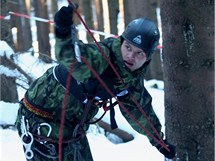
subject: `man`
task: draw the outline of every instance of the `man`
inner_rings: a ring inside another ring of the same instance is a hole
[[[156,115],[153,110],[151,103],[152,99],[150,95],[144,87],[144,75],[151,60],[151,56],[157,46],[160,37],[158,28],[151,20],[142,18],[136,19],[129,24],[121,36],[117,38],[108,38],[103,41],[98,43],[102,49],[101,51],[94,43],[85,44],[81,41],[76,39],[72,18],[74,9],[73,5],[67,7],[63,7],[55,14],[55,27],[56,43],[55,48],[56,58],[60,64],[49,69],[39,78],[32,84],[21,101],[16,124],[23,143],[26,159],[30,161],[34,160],[38,161],[59,160],[58,150],[59,146],[58,142],[60,135],[61,119],[65,119],[62,140],[62,160],[67,161],[73,161],[77,160],[84,161],[91,161],[93,160],[85,133],[89,126],[89,122],[96,114],[101,106],[106,105],[107,99],[110,104],[110,113],[114,113],[113,109],[114,103],[111,102],[112,92],[117,98],[123,115],[136,131],[147,136],[152,145],[156,147],[166,158],[174,158],[176,154],[174,145],[169,144],[166,140],[162,140],[164,135],[161,131],[161,125]],[[92,71],[95,69],[110,91],[108,92]],[[146,114],[149,120],[141,113],[133,99],[134,97]],[[103,54],[102,50],[113,65],[119,75],[115,73]],[[113,114],[111,116],[111,124],[113,128],[117,127]],[[67,102],[64,101],[65,95],[65,89],[69,90]],[[65,118],[61,118],[64,104],[66,111]],[[138,121],[147,131],[140,127],[136,121]],[[154,125],[154,131],[150,124]],[[130,117],[132,114],[136,119]]]

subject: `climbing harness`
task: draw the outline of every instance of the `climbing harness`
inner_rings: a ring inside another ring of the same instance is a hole
[[[77,87],[81,89],[82,84],[70,76],[71,72],[72,73],[74,65],[79,62],[82,62],[86,64],[95,76],[99,82],[105,89],[109,93],[111,97],[116,99],[116,101],[112,103],[112,99],[109,99],[109,107],[104,106],[104,102],[100,102],[104,109],[106,108],[105,112],[110,109],[110,114],[111,126],[113,129],[117,127],[116,121],[114,119],[115,112],[113,107],[118,103],[125,111],[125,112],[129,114],[129,112],[124,106],[118,99],[118,97],[128,94],[129,92],[128,88],[118,94],[113,93],[96,72],[87,61],[83,56],[82,58],[76,37],[73,43],[75,51],[76,59],[72,64],[68,73],[66,79],[63,79],[63,84],[60,79],[56,73],[60,65],[54,68],[53,69],[53,74],[56,80],[62,83],[62,85],[66,90],[65,96],[63,102],[62,113],[61,118],[61,124],[59,132],[59,149],[58,147],[59,156],[53,156],[57,154],[54,144],[49,144],[48,139],[52,131],[52,127],[47,123],[40,123],[37,129],[37,139],[35,136],[35,139],[38,143],[47,148],[50,155],[45,153],[37,148],[33,149],[42,155],[49,158],[58,159],[56,158],[62,159],[62,143],[64,143],[63,136],[63,129],[65,120],[64,119],[65,117],[67,97],[71,91],[80,91],[78,90],[74,90],[73,82],[74,82]],[[91,123],[86,120],[86,116],[89,110],[91,105],[96,98],[97,97],[93,97],[93,99],[89,99],[83,96],[83,93],[81,93],[81,101],[85,104],[85,108],[82,119],[80,123],[75,126],[72,137],[77,139],[72,140],[72,139],[68,141],[74,150],[74,160],[81,160],[80,147],[81,149],[80,142],[80,138],[86,137],[83,131],[82,127],[84,123]],[[34,141],[34,138],[31,132],[29,132],[29,124],[27,119],[23,115],[21,123],[22,128],[22,133],[21,137],[23,145],[25,149],[25,155],[27,159],[32,159],[34,156],[32,149],[32,145]],[[50,113],[46,113],[39,111],[32,106],[25,100],[24,102],[29,111],[33,112],[38,115],[53,118]],[[137,121],[133,115],[129,115],[140,127],[146,131],[146,133],[164,147],[168,149],[163,143],[156,138],[142,125]],[[48,132],[46,136],[41,136],[40,138],[41,132],[41,127],[48,127]],[[75,29],[73,25],[72,31],[75,32]],[[133,99],[137,105],[139,103],[134,99]],[[110,60],[106,60],[111,64]],[[143,114],[144,112],[142,109],[141,111]],[[114,70],[115,68],[110,65]],[[118,76],[120,74],[115,74]],[[121,79],[122,83],[124,81]],[[98,98],[98,103],[100,100]],[[148,116],[144,115],[146,118]],[[147,121],[150,123],[150,120]],[[154,131],[153,125],[152,128]]]
[[[114,118],[114,109],[113,107],[117,104],[116,100],[114,104],[112,102],[111,98],[110,98],[108,93],[104,90],[105,91],[101,92],[97,95],[94,98],[93,104],[98,106],[99,107],[103,107],[104,111],[110,110],[110,117],[111,125],[112,129],[118,128],[117,127],[116,122]],[[81,83],[76,80],[71,76],[69,92],[74,96],[81,102],[84,104],[85,104],[88,102],[89,96],[92,97],[94,91],[92,90],[94,89],[86,89],[86,87]],[[64,89],[66,89],[66,80],[69,74],[66,68],[61,64],[60,64],[53,67],[53,75],[55,79],[59,82]],[[127,90],[124,90],[119,93],[115,95],[118,97],[121,97],[129,93]],[[94,86],[93,84],[99,83],[95,80],[97,82],[95,83],[93,81],[89,82],[92,83],[88,86]],[[105,106],[107,105],[107,98],[109,101],[110,106]],[[98,121],[102,119],[101,117]],[[112,83],[108,83],[106,84],[110,84]],[[102,117],[104,116],[103,114]]]
[[[29,127],[29,120],[23,115],[22,114],[21,121],[21,141],[23,145],[24,149],[24,154],[26,158],[27,159],[31,160],[34,156],[34,152],[32,151],[36,151],[45,157],[55,159],[59,158],[58,157],[56,152],[56,148],[54,144],[47,143],[48,139],[40,139],[41,132],[40,129],[43,126],[45,126],[49,128],[49,129],[48,133],[46,137],[49,137],[51,133],[52,129],[51,125],[47,123],[42,123],[38,124],[37,131],[37,135],[30,132]],[[32,144],[38,145],[36,146],[32,146]],[[38,150],[37,146],[40,147]],[[43,138],[42,135],[41,138]]]
[[[32,148],[33,140],[34,142],[33,136],[29,131],[29,125],[28,120],[25,119],[25,116],[22,116],[21,121],[21,140],[23,145],[25,149],[25,152],[24,153],[26,158],[28,159],[32,159],[34,156],[34,154],[31,148]]]
[[[154,126],[151,122],[146,114],[137,101],[132,95],[131,98],[137,106],[140,111],[144,116],[154,132],[155,132],[156,136],[156,137],[149,132],[134,116],[130,114],[128,110],[124,107],[122,103],[118,100],[117,101],[120,106],[121,107],[122,107],[125,112],[129,115],[131,119],[137,123],[147,134],[159,144],[167,150],[169,151],[168,147],[167,146],[162,139],[160,135],[157,131]],[[120,77],[119,73],[118,73],[113,65],[107,56],[104,52],[103,50],[94,37],[92,33],[80,15],[77,10],[74,6],[74,3],[71,2],[71,0],[68,0],[68,2],[72,7],[73,5],[74,11],[81,21],[83,25],[84,25],[86,29],[93,39],[98,48],[101,52],[106,60],[109,64],[118,78],[124,83],[123,79]],[[108,90],[108,88],[104,88],[108,91],[109,94],[112,92]],[[128,91],[129,92],[128,88],[125,84],[125,87]],[[96,76],[97,74],[95,71],[94,75]],[[115,95],[112,95],[113,98],[115,98]],[[100,83],[104,81],[99,81]],[[87,62],[86,60],[85,65]],[[96,77],[97,79],[99,78],[97,77]],[[92,69],[91,70],[92,72]]]
[[[37,128],[37,137],[36,141],[42,145],[38,145],[39,147],[43,146],[42,150],[43,149],[46,149],[47,152],[43,152],[37,148],[35,147],[34,149],[39,153],[44,156],[48,158],[57,159],[58,157],[57,158],[56,148],[54,144],[50,143],[48,143],[46,139],[41,140],[40,138],[41,134],[41,127],[46,127],[48,128],[48,132],[46,136],[48,139],[52,131],[52,128],[50,124],[45,122],[44,123],[40,123]],[[49,152],[49,154],[46,153]],[[36,136],[35,137],[36,139]]]
[[[72,148],[74,151],[74,159],[72,160],[77,161],[81,161],[81,155],[80,151],[81,149],[81,145],[80,140],[85,137],[86,137],[85,133],[83,129],[83,126],[86,121],[86,118],[88,113],[90,109],[90,107],[93,101],[93,98],[89,100],[85,106],[84,112],[83,112],[81,121],[75,126],[72,136],[74,137],[72,138],[80,138],[80,139],[76,141],[71,144],[70,145],[74,148]]]
[[[27,94],[25,94],[23,101],[24,107],[28,108],[26,109],[33,113],[41,117],[47,118],[49,119],[53,119],[54,115],[55,114],[42,110],[39,108],[31,104],[29,100],[28,99]]]

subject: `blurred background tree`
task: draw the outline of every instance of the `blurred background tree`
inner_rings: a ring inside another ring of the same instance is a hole
[[[16,89],[16,78],[17,77],[13,76],[14,77],[6,75],[0,72],[0,100],[7,102],[17,102],[18,100],[18,93]],[[13,40],[10,21],[1,21],[0,34],[1,41],[3,41],[7,42],[10,47],[14,50],[15,50],[15,46]],[[3,68],[7,68],[11,70],[15,69],[14,68],[13,63],[13,58],[11,57],[7,57],[6,54],[4,55],[0,55],[0,66]],[[1,15],[7,15],[7,14],[9,10],[9,5],[7,0],[1,0],[1,9],[0,11]]]

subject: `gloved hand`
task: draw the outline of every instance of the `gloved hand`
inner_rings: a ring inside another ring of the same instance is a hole
[[[73,8],[73,6],[70,5],[66,7],[65,6],[60,9],[55,15],[54,19],[55,23],[55,35],[60,38],[63,38],[69,36],[71,33],[71,26],[73,23],[73,18],[74,7],[77,7],[75,8],[79,7],[76,5],[75,4]]]
[[[160,144],[155,147],[161,152],[159,153],[162,153],[166,158],[170,159],[173,159],[176,155],[176,147],[173,145],[167,142],[169,141],[165,140],[164,139],[164,143],[168,146],[166,147],[171,151],[167,151],[164,147],[163,148]]]

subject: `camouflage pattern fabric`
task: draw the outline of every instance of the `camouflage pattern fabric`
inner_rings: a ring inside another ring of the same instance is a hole
[[[116,77],[114,77],[114,86],[116,90],[121,91],[125,90],[125,84],[130,90],[132,92],[124,97],[120,97],[119,99],[125,106],[129,111],[145,128],[155,136],[156,136],[149,124],[145,118],[141,113],[134,102],[132,100],[130,96],[132,95],[139,103],[160,135],[162,138],[161,125],[152,107],[151,103],[152,99],[150,95],[144,86],[144,76],[146,72],[148,63],[139,69],[133,72],[130,71],[124,64],[121,52],[122,36],[117,38],[108,38],[103,41],[105,42],[99,42],[99,44],[107,56],[113,64],[120,76],[123,80],[124,84]],[[109,65],[95,43],[85,44],[81,41],[78,41],[81,55],[82,56],[87,59],[87,60],[91,65],[96,70],[98,74],[102,74]],[[64,65],[69,69],[71,62],[75,60],[74,46],[72,44],[72,38],[62,39],[56,38],[55,52],[58,62]],[[81,82],[86,83],[90,78],[94,78],[94,76],[87,66],[83,62],[76,65],[74,70],[72,73],[73,77]],[[144,130],[139,127],[124,111],[120,108],[124,116],[134,129],[138,132],[142,134],[146,134]],[[153,146],[158,144],[152,138],[148,136],[149,139]]]
[[[20,107],[18,112],[18,116],[16,122],[16,126],[18,130],[18,133],[21,137],[22,134],[21,119],[22,116],[25,116],[30,126],[29,132],[33,134],[33,135],[37,135],[37,130],[41,123],[47,123],[51,125],[52,128],[51,135],[48,137],[54,140],[50,141],[46,141],[48,142],[41,144],[35,137],[31,148],[33,152],[33,158],[29,159],[26,160],[29,161],[58,161],[58,147],[59,131],[60,125],[59,121],[52,121],[48,119],[42,118],[32,113],[25,108],[22,101],[20,101]],[[62,160],[65,161],[93,161],[93,160],[89,144],[87,139],[86,136],[84,138],[80,139],[80,141],[65,143],[62,144]],[[74,123],[70,125],[65,125],[64,134],[64,140],[69,140],[72,136],[73,131],[76,125],[76,123]],[[40,128],[41,136],[47,136],[49,129],[48,130],[46,126],[42,127]],[[24,150],[25,152],[25,148],[23,146]],[[30,141],[25,141],[28,142]],[[49,146],[52,145],[51,147]]]
[[[131,92],[123,97],[119,97],[119,99],[133,116],[155,136],[156,136],[145,118],[141,113],[134,102],[132,100],[130,96],[132,95],[140,104],[152,123],[159,133],[161,133],[161,125],[152,107],[151,103],[152,99],[150,95],[144,87],[144,75],[146,71],[147,65],[133,72],[130,71],[124,64],[121,53],[121,46],[122,40],[120,36],[119,38],[109,38],[99,43],[107,56],[111,61],[122,78],[124,82],[124,85],[117,77],[113,77],[114,83],[114,87],[119,93],[125,89],[125,85],[129,88]],[[20,124],[20,120],[23,115],[30,118],[29,123],[31,128],[33,128],[35,122],[40,123],[46,122],[50,124],[52,128],[52,131],[49,137],[54,140],[59,138],[59,132],[63,99],[65,95],[65,90],[53,76],[53,68],[50,68],[39,78],[34,82],[26,92],[26,96],[31,104],[47,112],[53,113],[55,119],[49,120],[42,117],[26,112],[25,108],[21,108],[16,123],[18,131],[21,132]],[[67,139],[71,138],[74,128],[82,118],[82,115],[84,111],[83,104],[74,96],[70,94],[67,100],[64,133],[63,139]],[[100,75],[110,66],[94,43],[86,44],[79,40],[79,47],[82,55],[91,65],[97,72]],[[75,59],[74,47],[71,38],[63,39],[56,38],[55,52],[58,62],[63,65],[69,70],[71,64]],[[83,83],[87,83],[91,79],[96,77],[93,74],[85,64],[82,62],[75,65],[72,75],[75,79]],[[81,141],[81,154],[83,158],[81,161],[87,160],[88,161],[92,160],[90,149],[86,138]],[[120,108],[124,116],[135,130],[140,133],[146,135],[145,131],[136,124],[128,115],[124,110]],[[63,148],[64,157],[64,161],[68,160],[72,161],[73,155],[71,148],[74,150],[75,148],[67,145],[67,146]],[[92,105],[86,119],[89,120],[95,116],[98,111],[98,107],[93,105]],[[35,160],[46,160],[48,159],[35,151]],[[48,130],[42,127],[40,136],[47,136]],[[151,137],[147,136],[152,144],[153,145],[157,144]],[[85,124],[83,128],[85,131],[88,129],[89,125]],[[71,153],[67,156],[68,151]],[[86,159],[87,155],[90,158]],[[23,106],[21,101],[21,107]]]

